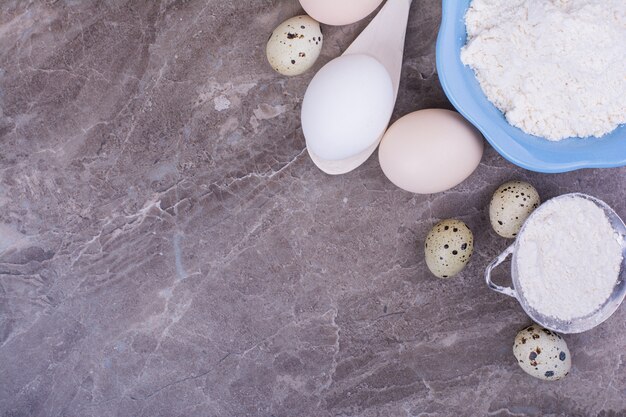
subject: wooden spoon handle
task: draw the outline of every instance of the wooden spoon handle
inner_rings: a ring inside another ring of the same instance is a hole
[[[385,66],[391,77],[394,88],[394,96],[397,97],[399,86],[402,64],[406,31],[410,7],[413,0],[388,0],[378,14],[348,48],[343,55],[356,54],[367,54],[377,59]]]

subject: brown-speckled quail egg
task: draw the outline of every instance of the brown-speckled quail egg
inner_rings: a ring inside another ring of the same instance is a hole
[[[530,215],[540,204],[540,198],[536,189],[531,185],[527,183],[519,181],[510,181],[500,186],[494,194],[490,202],[489,213],[491,224],[498,235],[507,238],[514,238],[519,232],[524,222]]]
[[[272,33],[268,41],[266,50],[267,58],[271,66],[278,72],[284,75],[292,76],[301,74],[310,69],[318,58],[322,49],[323,37],[319,23],[313,19],[306,15],[292,17],[279,25]]]
[[[473,253],[473,234],[467,225],[463,221],[452,219],[448,219],[440,222],[434,226],[427,236],[425,242],[425,258],[427,266],[434,275],[440,278],[449,278],[459,273],[464,269]]]
[[[540,379],[553,381],[558,380],[564,377],[569,373],[571,366],[571,355],[565,341],[560,335],[537,324],[533,324],[519,332],[516,337],[513,348],[513,352],[520,367],[527,373],[532,376]]]

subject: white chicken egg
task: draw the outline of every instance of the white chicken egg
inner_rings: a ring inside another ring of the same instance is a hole
[[[374,11],[384,0],[299,0],[302,6],[308,14],[312,16],[322,23],[330,25],[347,25],[358,21],[364,18]]]
[[[386,131],[379,148],[379,159],[382,170],[389,180],[402,189],[413,193],[426,194],[442,192],[458,185],[470,176],[478,166],[482,157],[484,146],[482,137],[478,131],[458,113],[442,109],[425,109],[408,114],[397,121]]]
[[[517,181],[510,181],[500,186],[494,194],[491,200],[489,208],[489,215],[491,224],[498,235],[507,238],[514,238],[519,232],[525,221],[530,215],[540,204],[540,197],[537,191],[532,185],[525,182]]]
[[[433,227],[427,236],[425,242],[425,260],[428,267],[433,274],[440,278],[449,278],[459,273],[464,269],[472,255],[473,251],[473,235],[470,229],[464,222],[454,219],[448,219],[440,222]]]
[[[319,23],[307,15],[292,17],[279,25],[272,33],[267,43],[266,52],[267,58],[271,66],[278,72],[284,75],[293,76],[301,74],[305,72],[313,66],[320,54],[323,42],[323,37]]]
[[[564,339],[558,334],[539,325],[533,324],[519,332],[516,337],[513,348],[513,352],[517,360],[518,364],[525,372],[534,377],[539,379],[552,381],[561,379],[567,375],[571,368],[571,354]]]
[[[343,161],[350,165],[343,172],[356,168],[370,156],[388,125],[394,106],[394,91],[390,75],[382,64],[372,56],[361,54],[352,54],[338,57],[327,64],[315,75],[308,87],[303,99],[301,115],[302,127],[308,150],[314,160]]]

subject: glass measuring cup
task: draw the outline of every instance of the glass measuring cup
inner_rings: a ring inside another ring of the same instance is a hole
[[[594,203],[605,212],[614,231],[620,238],[622,249],[622,263],[619,274],[612,293],[604,303],[594,312],[585,316],[565,321],[541,313],[530,306],[521,289],[517,267],[517,259],[516,255],[527,224],[541,210],[541,206],[528,218],[517,237],[514,243],[488,265],[485,272],[485,280],[490,289],[517,299],[520,304],[529,317],[542,326],[561,333],[580,333],[592,329],[609,318],[617,309],[626,296],[626,226],[622,220],[611,207],[604,202],[594,197],[580,193],[572,193],[556,197],[552,200],[570,198],[584,198]],[[513,255],[511,268],[512,288],[498,285],[493,282],[491,276],[493,270],[503,262],[511,254]]]

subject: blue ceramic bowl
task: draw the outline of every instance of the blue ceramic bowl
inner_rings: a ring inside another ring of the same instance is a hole
[[[437,69],[441,84],[448,98],[460,113],[480,130],[492,146],[504,157],[513,163],[529,170],[548,173],[564,172],[585,168],[606,168],[626,165],[626,125],[622,125],[609,134],[599,138],[570,138],[555,143],[526,133],[508,123],[502,113],[485,96],[472,70],[461,62],[460,51],[466,42],[466,32],[464,16],[472,0],[443,0],[443,16],[437,42]]]

